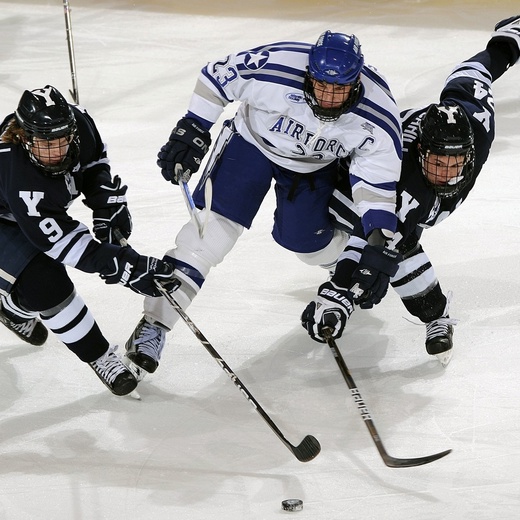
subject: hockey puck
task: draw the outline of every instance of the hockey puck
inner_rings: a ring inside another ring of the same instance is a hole
[[[301,511],[303,508],[303,501],[299,499],[288,499],[282,501],[282,510],[287,511],[293,512],[296,511]]]

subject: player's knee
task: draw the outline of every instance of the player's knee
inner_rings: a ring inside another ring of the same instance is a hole
[[[55,307],[68,298],[74,291],[74,286],[67,273],[64,265],[54,260],[43,253],[40,253],[28,264],[17,280],[15,287],[15,291],[17,299],[21,306],[28,311],[41,312]]]
[[[207,275],[211,267],[218,265],[231,250],[242,233],[244,228],[240,225],[210,210],[209,211],[203,237],[200,237],[197,227],[191,221],[182,227],[176,239],[176,248],[166,253],[166,255],[189,265],[198,270],[203,277]],[[200,214],[201,221],[205,222],[207,210],[203,210]]]
[[[309,253],[296,253],[297,257],[303,262],[309,265],[316,266],[330,266],[336,261],[345,248],[349,237],[348,233],[335,228],[333,237],[327,246],[318,251]]]

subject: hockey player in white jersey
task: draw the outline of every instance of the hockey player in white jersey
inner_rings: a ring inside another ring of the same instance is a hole
[[[402,112],[403,142],[403,157],[401,178],[397,188],[398,226],[392,243],[403,256],[398,272],[392,277],[372,269],[360,270],[359,266],[364,264],[365,244],[360,218],[353,203],[354,198],[348,181],[340,182],[331,200],[331,213],[338,227],[352,234],[347,248],[340,257],[333,278],[319,287],[316,299],[308,305],[302,315],[302,324],[314,340],[325,341],[321,330],[326,326],[332,329],[334,338],[341,337],[346,323],[353,311],[354,295],[351,289],[355,287],[360,308],[370,308],[381,301],[386,293],[389,281],[399,295],[408,311],[426,325],[425,347],[428,354],[438,357],[442,365],[447,365],[452,356],[454,320],[449,316],[449,299],[442,291],[432,265],[419,240],[423,230],[440,223],[461,205],[470,193],[489,154],[495,133],[495,104],[492,92],[492,83],[502,76],[520,58],[520,15],[498,22],[485,49],[456,66],[447,78],[438,103]]]
[[[233,247],[245,228],[249,228],[274,179],[277,207],[274,215],[273,238],[281,246],[296,253],[301,260],[312,265],[326,265],[335,261],[345,246],[347,234],[333,227],[327,210],[336,180],[338,159],[350,157],[354,199],[360,213],[365,239],[378,244],[383,251],[396,230],[395,195],[402,155],[401,133],[398,110],[386,81],[375,69],[365,64],[357,36],[325,31],[315,44],[296,42],[279,42],[236,53],[209,63],[202,69],[185,116],[180,119],[158,155],[158,164],[165,179],[177,185],[181,174],[186,178],[197,171],[211,143],[210,130],[230,102],[240,102],[235,116],[224,123],[194,194],[195,204],[201,209],[200,220],[207,222],[202,239],[195,224],[191,220],[178,233],[175,246],[164,257],[174,263],[176,276],[183,282],[174,297],[185,310],[200,289],[211,268],[219,264]],[[144,315],[126,345],[128,358],[149,373],[156,371],[167,333],[179,318],[165,299],[145,298]],[[212,201],[205,201],[204,189],[207,178],[212,180],[213,194]]]

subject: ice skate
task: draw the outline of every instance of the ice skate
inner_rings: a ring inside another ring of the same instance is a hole
[[[129,394],[134,391],[138,384],[137,380],[128,368],[124,365],[122,361],[116,353],[117,347],[109,347],[106,353],[96,360],[89,363],[89,364],[101,380],[107,387],[110,391],[116,395],[121,396]]]
[[[166,334],[166,330],[158,325],[148,322],[144,316],[136,327],[132,335],[126,343],[126,356],[131,363],[148,373],[154,373],[158,367],[161,354],[165,344]],[[137,376],[142,380],[143,375]]]
[[[447,317],[442,317],[426,324],[426,342],[425,344],[428,354],[436,356],[445,368],[451,360],[452,354],[453,343],[452,339],[453,335],[453,327],[458,321]]]
[[[46,328],[39,319],[35,318],[24,320],[20,319],[15,321],[9,317],[0,302],[0,321],[11,331],[24,341],[32,345],[39,346],[43,345],[47,339],[48,335],[48,332]]]

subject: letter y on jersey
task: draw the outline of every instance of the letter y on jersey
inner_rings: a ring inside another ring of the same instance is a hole
[[[20,198],[24,201],[26,205],[28,210],[27,212],[29,216],[35,216],[39,217],[42,215],[38,212],[37,207],[38,203],[44,198],[44,192],[34,191],[35,192],[29,191],[20,191],[19,194]]]

